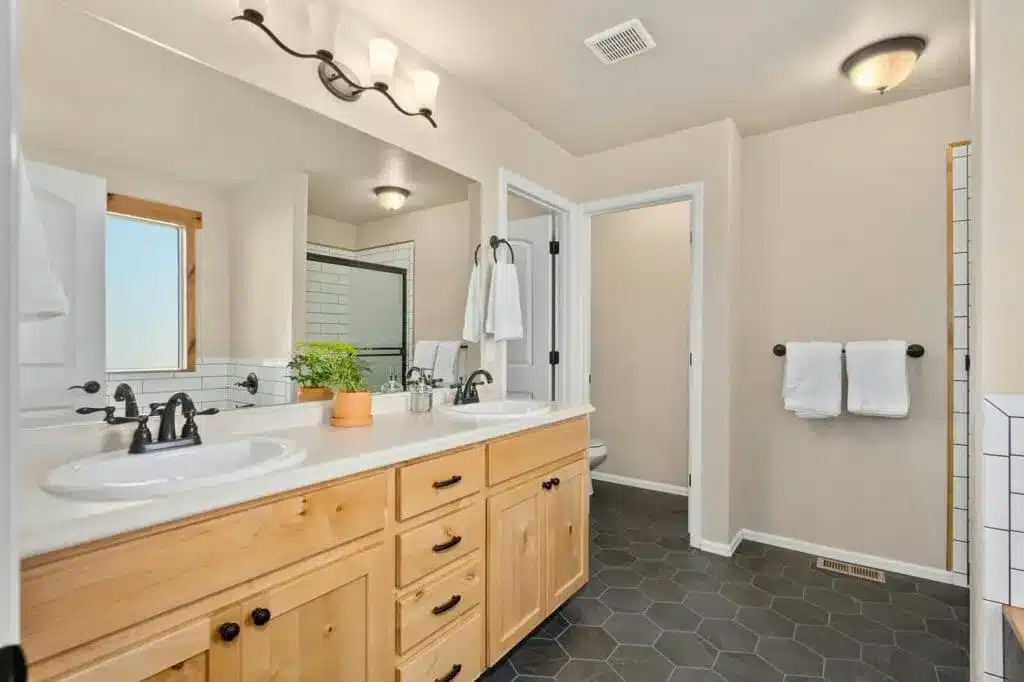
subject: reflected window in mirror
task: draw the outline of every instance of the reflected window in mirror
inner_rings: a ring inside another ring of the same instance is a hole
[[[171,371],[194,371],[196,363],[196,231],[202,227],[202,213],[188,209],[118,194],[108,194],[106,236],[106,361],[107,372]]]

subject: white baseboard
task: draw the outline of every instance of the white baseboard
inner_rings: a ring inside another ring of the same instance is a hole
[[[742,530],[737,532],[730,543],[720,543],[707,540],[701,540],[699,544],[699,549],[714,554],[727,557],[731,557],[735,552],[739,544],[744,538],[744,534]]]
[[[606,482],[633,487],[681,496],[688,496],[689,489],[683,486],[679,486],[618,475],[596,471],[591,471],[591,477],[593,480]]]
[[[966,586],[966,577],[943,569],[920,565],[858,552],[821,545],[782,536],[744,529],[741,533],[743,538],[756,542],[841,561],[845,561],[869,567],[919,578],[962,586]]]

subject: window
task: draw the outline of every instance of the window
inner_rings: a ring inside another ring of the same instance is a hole
[[[109,372],[194,370],[196,357],[195,266],[195,232],[202,227],[202,216],[199,212],[122,195],[108,194],[106,236],[106,367]]]

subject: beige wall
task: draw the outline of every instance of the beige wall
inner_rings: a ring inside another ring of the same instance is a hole
[[[265,178],[234,191],[230,199],[232,238],[230,256],[230,271],[232,290],[230,317],[232,329],[232,358],[251,360],[279,360],[291,355],[295,338],[293,329],[305,329],[305,274],[306,216],[308,196],[308,175],[290,173]]]
[[[332,219],[326,217],[308,214],[308,242],[344,249],[355,249],[358,241],[357,235],[358,227],[353,224]]]
[[[401,214],[361,224],[358,230],[358,248],[363,249],[386,244],[409,241],[415,242],[414,287],[414,333],[416,339],[458,340],[462,337],[464,306],[472,260],[470,206],[468,201]]]
[[[686,201],[597,216],[592,220],[591,309],[591,352],[592,370],[591,401],[597,410],[590,419],[593,435],[606,441],[610,455],[600,472],[677,486],[687,486],[688,341],[690,277],[690,206]],[[654,401],[643,396],[658,396]]]
[[[739,523],[748,528],[815,543],[936,567],[945,567],[947,466],[946,433],[947,348],[946,293],[947,254],[945,144],[969,137],[969,91],[963,88],[745,139],[743,143],[743,239],[740,251],[740,328],[736,331],[741,356],[733,369],[740,388],[735,423],[733,496]],[[772,344],[801,339],[842,340],[899,338],[925,345],[926,356],[910,361],[911,413],[906,421],[847,417],[818,422],[802,421],[783,411],[780,394],[783,361],[771,355]]]
[[[35,140],[25,140],[26,158],[84,173],[106,178],[108,191],[197,210],[203,214],[203,228],[196,238],[197,260],[197,354],[200,359],[224,359],[230,357],[231,347],[230,309],[231,287],[227,264],[230,250],[230,225],[227,192],[211,187],[172,179],[147,169],[131,167],[66,149],[55,149]]]

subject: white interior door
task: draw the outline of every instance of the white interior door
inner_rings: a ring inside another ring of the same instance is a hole
[[[553,221],[550,215],[509,222],[508,239],[513,248],[517,273],[519,278],[524,334],[522,339],[507,342],[507,393],[510,398],[526,398],[551,401],[553,376],[549,356],[552,345],[552,288],[553,284],[552,261],[549,248],[553,233]],[[499,258],[505,248],[499,249]]]
[[[19,325],[20,407],[23,423],[48,423],[97,418],[75,415],[75,409],[84,406],[101,407],[105,400],[105,263],[106,183],[104,179],[42,164],[29,162],[28,174],[44,229],[54,275],[60,279],[68,300],[69,314],[51,319],[25,322]],[[99,383],[99,391],[94,393],[68,387],[85,385],[90,381]]]

